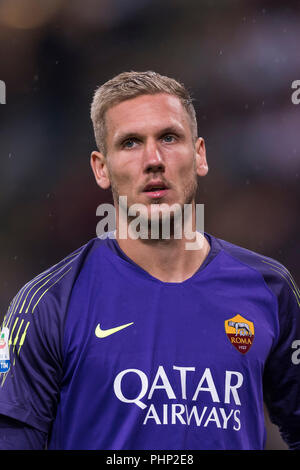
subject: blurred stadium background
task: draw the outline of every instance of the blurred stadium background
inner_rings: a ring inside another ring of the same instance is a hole
[[[205,230],[219,237],[277,259],[290,270],[299,285],[299,237],[300,107],[291,103],[291,83],[300,77],[300,6],[299,1],[173,0],[0,0],[0,79],[6,82],[8,104],[0,106],[0,178],[1,186],[0,209],[1,213],[0,246],[0,305],[2,318],[11,299],[24,283],[74,250],[96,235],[96,207],[103,202],[112,202],[111,196],[96,186],[89,165],[89,154],[95,147],[89,112],[90,103],[96,87],[117,73],[128,70],[154,70],[174,77],[184,82],[192,93],[198,117],[199,134],[205,138],[210,169],[208,176],[200,181],[198,201],[205,204]],[[266,415],[268,432],[267,449],[286,449],[278,433]]]

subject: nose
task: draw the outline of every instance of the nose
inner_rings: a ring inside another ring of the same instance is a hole
[[[155,141],[150,141],[148,142],[147,142],[144,148],[144,156],[143,154],[144,162],[144,172],[146,173],[157,172],[163,172],[165,171],[165,167],[163,158],[159,149]]]

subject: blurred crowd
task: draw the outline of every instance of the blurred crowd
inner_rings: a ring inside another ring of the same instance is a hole
[[[1,215],[0,236],[0,305],[2,318],[11,299],[23,284],[70,253],[96,235],[96,209],[101,202],[112,202],[111,195],[96,187],[89,165],[89,156],[95,145],[89,113],[90,105],[95,88],[116,74],[128,70],[154,70],[182,81],[191,91],[197,113],[199,133],[206,141],[209,174],[199,181],[198,202],[205,203],[205,230],[214,235],[276,259],[284,264],[300,284],[299,248],[300,152],[300,107],[291,102],[291,83],[300,77],[300,5],[298,1],[218,0],[71,0],[1,0],[0,5],[0,79],[6,83],[6,105],[0,105],[0,211]],[[282,443],[275,437],[267,445],[281,447]]]

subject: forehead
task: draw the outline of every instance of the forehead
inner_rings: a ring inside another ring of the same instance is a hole
[[[186,110],[179,99],[175,96],[163,93],[152,95],[142,95],[122,102],[113,106],[107,110],[105,118],[108,139],[114,139],[121,133],[146,133],[159,131],[159,129],[177,125],[183,130],[189,128],[189,117]]]

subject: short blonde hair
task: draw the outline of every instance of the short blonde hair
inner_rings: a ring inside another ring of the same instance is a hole
[[[196,141],[197,137],[197,123],[195,110],[189,93],[183,84],[171,78],[164,76],[152,71],[138,72],[133,71],[129,72],[124,72],[116,76],[99,87],[95,92],[91,106],[91,117],[93,125],[96,143],[100,152],[105,155],[107,150],[106,145],[106,137],[105,114],[108,109],[112,106],[120,103],[123,101],[142,95],[165,93],[178,97],[189,116],[191,123],[191,129],[193,140]]]

